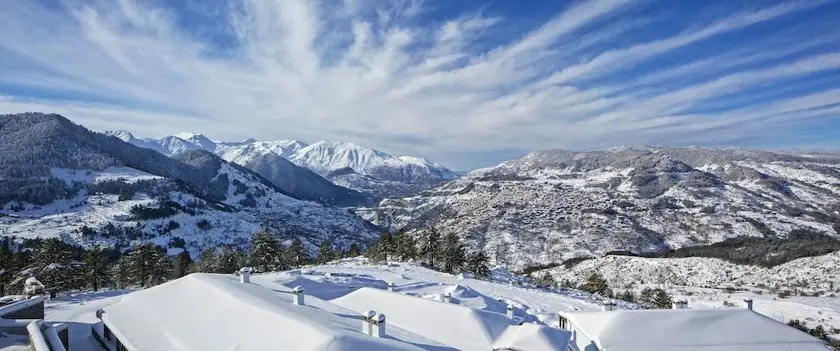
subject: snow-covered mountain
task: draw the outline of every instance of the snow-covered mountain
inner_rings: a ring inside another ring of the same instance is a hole
[[[377,237],[377,228],[346,210],[295,199],[258,174],[203,150],[186,150],[169,157],[78,126],[60,115],[32,114],[0,115],[0,235],[26,238],[59,236],[67,241],[85,244],[101,241],[124,246],[136,240],[154,241],[165,246],[175,238],[183,239],[191,251],[222,244],[246,244],[252,235],[262,227],[270,227],[287,238],[301,238],[314,246],[325,240],[346,246],[353,242],[365,242]]]
[[[192,148],[199,148],[215,153],[224,159],[247,167],[274,181],[270,175],[262,173],[252,166],[259,164],[261,169],[270,168],[292,169],[282,161],[275,157],[269,158],[282,164],[270,165],[267,155],[278,156],[290,161],[296,165],[310,170],[339,186],[367,194],[376,199],[394,196],[405,196],[454,179],[459,176],[442,165],[431,162],[422,157],[406,156],[395,156],[357,144],[344,142],[320,141],[310,145],[296,140],[258,141],[251,138],[241,142],[214,142],[201,134],[183,133],[161,139],[137,138],[125,131],[110,132],[110,134],[141,147],[149,148],[168,155],[172,155]],[[282,188],[287,189],[286,183],[276,183]],[[291,175],[287,174],[282,180],[291,179]],[[313,193],[321,193],[314,190],[309,191]],[[181,143],[192,145],[186,147]],[[298,192],[289,189],[293,194]]]
[[[335,184],[308,169],[296,165],[284,158],[306,146],[302,142],[291,140],[261,142],[251,139],[240,142],[214,142],[201,134],[183,133],[158,139],[144,138],[137,138],[127,131],[107,132],[105,133],[137,146],[154,150],[171,157],[190,150],[203,150],[214,153],[225,160],[246,167],[272,182],[277,187],[296,198],[334,205],[355,205],[369,203],[372,198],[359,192]]]
[[[441,232],[455,232],[488,253],[497,263],[515,268],[601,254],[613,250],[652,251],[718,242],[734,236],[785,236],[794,229],[803,229],[836,236],[840,227],[840,158],[837,154],[799,155],[740,149],[669,148],[646,147],[642,148],[616,148],[591,152],[541,151],[490,168],[477,170],[455,181],[411,197],[383,200],[377,208],[357,210],[362,216],[382,225],[413,230],[434,226]]]
[[[349,188],[377,194],[380,198],[414,192],[457,178],[456,174],[442,165],[431,162],[422,157],[402,156],[394,156],[358,144],[342,142],[320,141],[299,150],[289,157],[292,162],[312,170],[322,175],[338,184]]]

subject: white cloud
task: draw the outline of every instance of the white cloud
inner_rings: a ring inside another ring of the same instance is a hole
[[[197,33],[197,23],[185,21],[183,15],[145,2],[124,1],[66,2],[60,7],[48,7],[38,2],[8,1],[0,9],[0,112],[39,111],[61,113],[93,129],[128,129],[140,135],[160,136],[185,130],[203,132],[215,138],[297,138],[309,141],[324,139],[355,141],[396,153],[420,154],[464,168],[498,160],[474,160],[466,156],[495,150],[600,147],[629,142],[678,141],[673,136],[728,125],[729,132],[704,137],[709,144],[734,136],[754,137],[758,129],[744,126],[746,121],[766,118],[768,127],[823,117],[837,108],[825,104],[836,100],[836,90],[810,92],[777,102],[764,102],[716,115],[692,113],[697,104],[752,90],[765,84],[789,81],[795,87],[810,75],[840,70],[840,54],[821,50],[835,42],[836,36],[816,35],[822,26],[802,27],[785,38],[786,45],[774,47],[775,41],[743,41],[743,46],[698,57],[681,58],[668,67],[634,70],[654,59],[686,47],[819,6],[825,2],[794,2],[732,15],[709,23],[688,23],[673,35],[655,30],[661,20],[640,19],[632,9],[639,3],[627,0],[599,0],[576,2],[543,23],[531,23],[532,30],[510,30],[523,25],[502,16],[472,11],[432,22],[423,16],[433,4],[420,1],[375,2],[348,0],[342,2],[237,0],[220,7],[199,3],[213,18],[213,33]],[[608,77],[608,84],[587,82]],[[648,33],[635,39],[631,33]],[[805,104],[811,109],[791,108]]]

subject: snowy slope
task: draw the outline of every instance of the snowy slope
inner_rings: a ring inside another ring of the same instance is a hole
[[[718,242],[736,236],[785,236],[796,228],[837,236],[840,222],[840,164],[837,157],[822,156],[810,157],[740,149],[648,148],[625,148],[588,152],[540,151],[495,167],[477,170],[451,183],[425,191],[419,196],[383,200],[376,208],[361,209],[356,212],[377,224],[417,231],[432,225],[442,232],[455,232],[486,252],[497,263],[516,268],[602,254],[614,250],[652,251]]]
[[[366,242],[376,237],[378,229],[347,210],[293,198],[267,180],[241,166],[227,162],[204,150],[188,150],[169,157],[87,130],[58,115],[24,114],[0,116],[0,176],[0,235],[21,238],[60,237],[66,241],[87,245],[98,242],[125,247],[139,241],[152,241],[163,246],[177,238],[185,240],[187,248],[195,254],[202,248],[224,244],[247,245],[251,236],[262,227],[274,228],[285,239],[300,238],[313,247],[326,239],[344,248],[354,242]],[[41,138],[25,137],[37,133]]]

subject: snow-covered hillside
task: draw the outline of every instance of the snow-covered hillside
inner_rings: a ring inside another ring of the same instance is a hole
[[[267,155],[279,156],[301,167],[311,170],[339,186],[359,191],[379,199],[391,196],[410,194],[455,179],[458,175],[443,166],[415,156],[395,156],[357,144],[344,142],[320,141],[310,145],[296,140],[261,141],[250,139],[240,142],[213,142],[204,135],[192,133],[182,133],[161,139],[137,138],[125,131],[107,133],[138,146],[155,150],[168,155],[172,155],[193,148],[200,148],[215,153],[224,159],[253,169],[252,165],[260,163],[261,167],[273,167],[266,163]]]
[[[299,238],[314,246],[326,240],[342,247],[375,239],[378,229],[347,210],[295,199],[252,171],[202,150],[188,150],[169,157],[85,129],[58,115],[26,114],[0,116],[0,151],[0,199],[0,235],[20,238],[59,237],[69,242],[87,245],[99,241],[125,248],[138,241],[152,241],[164,247],[184,241],[187,249],[196,255],[199,249],[227,244],[246,245],[253,234],[263,227],[272,228],[285,239]]]
[[[442,232],[456,232],[487,252],[496,262],[514,268],[600,254],[613,250],[649,251],[718,242],[734,236],[785,236],[794,229],[803,229],[836,236],[840,221],[840,159],[834,155],[804,156],[738,149],[650,148],[620,148],[590,152],[542,151],[490,168],[477,170],[455,181],[411,197],[383,200],[377,208],[358,210],[360,215],[382,225],[413,230],[434,226]]]

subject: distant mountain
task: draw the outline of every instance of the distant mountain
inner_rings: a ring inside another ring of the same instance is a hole
[[[149,240],[165,245],[176,237],[184,240],[186,246],[194,252],[202,248],[226,243],[242,245],[261,227],[271,227],[286,238],[301,238],[313,246],[327,240],[341,246],[370,240],[377,235],[377,228],[346,210],[295,199],[294,195],[275,186],[272,182],[240,165],[228,162],[202,149],[189,149],[169,156],[124,142],[123,138],[139,143],[144,142],[125,133],[98,134],[74,124],[61,115],[29,113],[0,116],[0,235],[28,238],[58,236],[66,240],[84,244],[99,241],[125,246],[136,240]]]
[[[557,150],[539,151],[494,167],[474,171],[455,181],[423,192],[418,196],[383,200],[377,208],[357,210],[362,216],[380,225],[417,231],[430,226],[466,237],[473,246],[484,250],[499,264],[516,269],[579,257],[593,257],[613,250],[654,251],[718,242],[737,235],[783,237],[796,229],[838,236],[840,229],[840,158],[837,154],[801,155],[743,149],[621,147],[589,152],[576,152]]]
[[[251,140],[236,143],[214,142],[201,134],[183,133],[158,139],[137,138],[125,131],[105,132],[137,146],[154,150],[166,155],[171,156],[190,150],[202,150],[213,152],[227,161],[241,165],[255,172],[270,181],[281,190],[299,199],[315,201],[327,204],[340,205],[352,205],[365,204],[371,201],[370,197],[359,192],[338,186],[307,169],[299,167],[281,156],[290,154],[306,145],[296,141],[259,142]]]
[[[422,157],[394,156],[357,144],[341,142],[320,141],[311,145],[295,140],[257,141],[251,138],[241,142],[214,142],[201,134],[183,133],[160,139],[138,139],[126,131],[110,133],[125,141],[169,155],[195,148],[200,148],[217,154],[226,160],[243,165],[274,181],[278,187],[304,198],[313,200],[328,199],[337,204],[356,205],[387,197],[409,195],[457,178],[457,174],[442,165],[431,162]],[[270,155],[275,155],[314,172],[335,185],[352,190],[337,189],[313,178],[311,174],[294,169],[284,161]],[[305,189],[304,185],[318,185],[314,188]],[[296,176],[304,176],[308,179],[297,179]],[[277,165],[269,164],[276,161]]]
[[[326,177],[336,183],[354,189],[375,193],[381,197],[385,197],[415,192],[458,178],[456,174],[442,165],[433,163],[421,157],[401,156],[394,156],[358,144],[341,142],[321,141],[301,149],[289,158],[294,163],[312,170]]]

